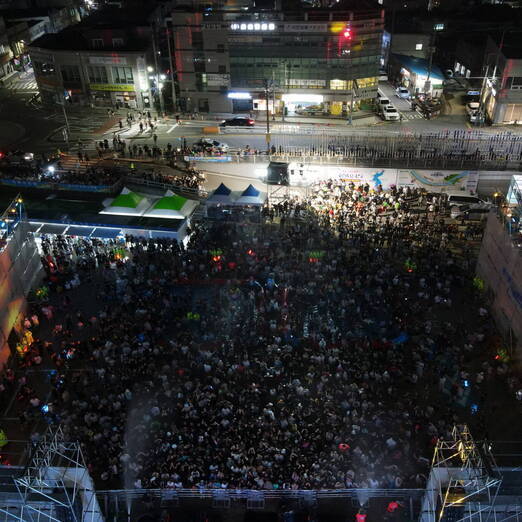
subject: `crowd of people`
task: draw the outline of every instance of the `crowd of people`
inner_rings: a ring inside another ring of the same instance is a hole
[[[123,166],[116,165],[110,166],[92,163],[80,143],[77,155],[76,165],[71,166],[69,162],[64,164],[64,158],[61,153],[54,155],[44,155],[25,159],[19,156],[7,157],[0,165],[0,177],[16,181],[30,181],[48,183],[83,185],[113,186],[126,176],[131,176],[144,181],[152,181],[164,184],[195,189],[199,189],[204,179],[204,175],[188,163],[184,162],[174,164],[176,169],[168,173],[163,172],[157,168],[134,168],[141,165]],[[99,143],[100,151],[106,144],[108,148],[108,140]],[[130,149],[132,159],[132,151],[136,146]],[[116,141],[116,146],[120,142]]]
[[[399,189],[384,191],[330,181],[316,185],[309,197],[281,201],[263,225],[203,224],[195,227],[186,246],[171,240],[128,237],[118,242],[66,237],[44,238],[41,248],[50,296],[36,306],[26,325],[34,335],[34,355],[50,355],[56,367],[52,380],[52,394],[46,403],[31,390],[24,390],[29,417],[43,415],[50,423],[60,423],[68,439],[81,441],[90,469],[100,487],[159,488],[193,487],[279,489],[423,487],[438,437],[449,438],[452,427],[470,417],[481,418],[491,385],[518,387],[506,362],[486,356],[494,326],[471,287],[473,261],[468,244],[480,237],[480,230],[469,236],[458,235],[444,220],[419,210],[420,193]],[[462,296],[466,296],[467,312],[461,312]],[[478,429],[488,429],[480,420]]]

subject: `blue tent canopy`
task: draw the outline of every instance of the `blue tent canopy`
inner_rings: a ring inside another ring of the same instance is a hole
[[[221,183],[218,188],[214,191],[214,195],[228,196],[231,192],[231,190],[222,183]]]
[[[409,70],[419,76],[428,76],[429,66],[429,61],[425,59],[411,56],[393,53],[393,58],[403,66],[404,68]],[[444,76],[439,67],[432,63],[430,74],[429,75],[432,80],[444,80]]]
[[[243,197],[258,197],[260,193],[251,183],[243,192],[241,195]]]

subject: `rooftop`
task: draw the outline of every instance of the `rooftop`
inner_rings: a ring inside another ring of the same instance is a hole
[[[411,71],[420,76],[428,76],[429,61],[425,59],[411,56],[399,54],[393,54],[393,57],[407,69]],[[432,63],[430,74],[430,78],[433,80],[443,80],[444,76],[442,72],[439,67]]]
[[[6,208],[15,196],[20,192],[22,196],[29,221],[41,221],[69,224],[114,227],[139,227],[148,229],[177,231],[184,221],[177,219],[153,218],[150,217],[98,214],[104,209],[103,200],[107,198],[107,194],[86,193],[79,196],[78,193],[59,195],[54,198],[43,198],[39,191],[36,195],[28,190],[19,191],[17,187],[13,188],[3,186],[0,198],[0,208]]]
[[[97,11],[77,24],[54,34],[46,34],[32,42],[30,47],[37,47],[60,50],[92,50],[91,41],[93,33],[109,30],[128,29],[127,40],[124,46],[118,47],[116,51],[145,51],[149,46],[149,42],[133,35],[137,27],[149,27],[148,19],[154,8],[153,6],[145,6],[140,8],[131,8],[127,9],[109,8]],[[95,50],[103,52],[114,50],[111,48]]]

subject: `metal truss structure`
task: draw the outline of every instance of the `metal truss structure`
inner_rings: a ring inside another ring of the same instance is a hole
[[[503,478],[487,443],[474,441],[468,426],[455,426],[452,431],[452,439],[448,441],[439,440],[435,449],[431,470],[422,506],[420,522],[481,522],[522,521],[522,509],[521,498],[502,495],[501,489]]]
[[[57,427],[49,430],[35,447],[29,463],[21,475],[12,479],[20,497],[15,502],[13,494],[8,502],[0,506],[0,513],[6,514],[6,520],[17,520],[25,522],[103,522],[103,517],[98,504],[93,483],[85,464],[80,445],[76,442],[66,442],[61,428]]]

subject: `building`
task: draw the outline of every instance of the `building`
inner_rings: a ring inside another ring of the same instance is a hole
[[[390,77],[399,84],[405,86],[413,93],[417,95],[423,93],[428,94],[433,97],[440,97],[443,92],[443,86],[444,76],[439,67],[433,64],[428,60],[405,55],[391,54],[389,62]]]
[[[7,30],[5,21],[0,15],[0,80],[11,73],[13,68],[11,61],[13,57],[13,54],[10,48],[9,43],[9,39],[7,34]]]
[[[376,97],[384,19],[384,12],[377,3],[369,0],[358,2],[347,0],[336,4],[340,8],[304,8],[299,11],[241,9],[213,11],[177,7],[166,21],[168,29],[172,34],[171,50],[177,77],[177,96],[180,109],[188,111],[219,112],[266,111],[267,96],[269,113],[294,113],[312,106],[332,115],[346,115],[350,107]]]
[[[27,46],[42,35],[57,32],[80,21],[80,11],[74,7],[60,7],[55,9],[44,8],[0,10],[0,79],[9,75],[15,71],[23,69],[29,62],[29,57],[27,53]]]
[[[481,104],[486,120],[493,124],[511,124],[522,123],[522,45],[520,41],[520,30],[514,29],[514,33],[507,29],[496,40],[489,36],[484,57],[484,78],[481,95]]]
[[[432,38],[429,33],[402,33],[398,32],[392,35],[389,31],[384,31],[383,38],[383,48],[382,52],[383,60],[383,66],[387,67],[390,53],[415,57],[420,58],[429,59]]]
[[[470,34],[463,37],[457,41],[455,49],[455,61],[453,69],[455,75],[467,78],[480,78],[483,74],[483,69],[484,57],[487,41],[483,34]]]
[[[83,105],[104,106],[119,105],[131,108],[151,108],[151,88],[148,75],[154,68],[147,64],[151,62],[152,49],[151,30],[148,20],[152,8],[141,8],[134,10],[107,9],[95,13],[73,28],[66,29],[56,34],[47,34],[38,39],[29,46],[29,52],[33,65],[36,80],[44,103],[62,103],[65,98],[71,103],[78,103]]]

